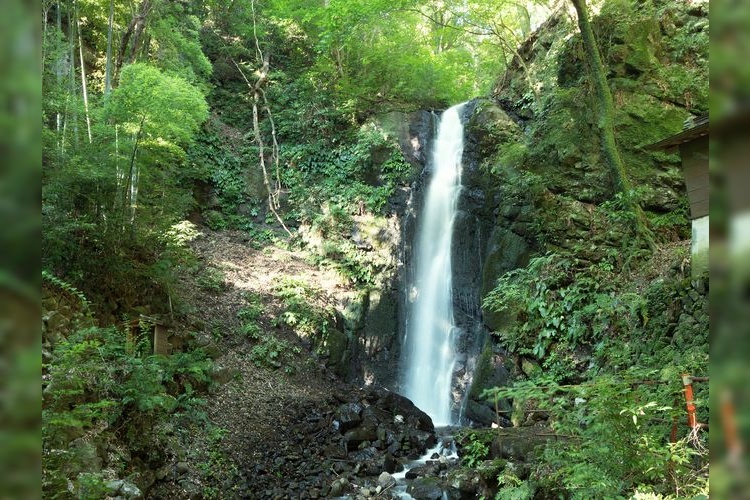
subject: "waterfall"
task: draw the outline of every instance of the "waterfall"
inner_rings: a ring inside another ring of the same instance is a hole
[[[461,186],[460,178],[463,149],[463,126],[460,120],[460,113],[463,103],[448,109],[441,116],[431,158],[432,174],[425,197],[424,206],[418,217],[414,256],[415,260],[412,282],[407,284],[408,310],[405,341],[406,355],[405,377],[403,387],[405,395],[430,416],[436,425],[447,425],[453,422],[451,407],[452,400],[451,387],[456,356],[455,349],[455,327],[452,300],[452,275],[451,252],[453,229],[457,202]]]

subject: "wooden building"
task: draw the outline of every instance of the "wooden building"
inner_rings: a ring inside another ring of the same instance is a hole
[[[710,191],[709,174],[709,116],[706,114],[687,121],[682,132],[650,145],[646,149],[670,152],[679,152],[682,162],[682,169],[690,205],[690,215],[692,223],[691,266],[693,275],[699,275],[708,269],[709,231],[709,195]]]

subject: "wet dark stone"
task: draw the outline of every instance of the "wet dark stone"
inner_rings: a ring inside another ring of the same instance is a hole
[[[425,464],[427,465],[419,466],[415,467],[408,471],[405,476],[408,479],[413,479],[434,476],[438,475],[438,467],[434,464]]]
[[[362,422],[361,414],[363,407],[357,403],[347,403],[342,405],[337,409],[336,416],[337,419],[340,423],[340,431],[345,432],[357,426]]]
[[[443,489],[440,480],[437,478],[430,477],[428,478],[420,478],[416,479],[408,486],[407,491],[411,496],[417,500],[438,500],[443,498]]]

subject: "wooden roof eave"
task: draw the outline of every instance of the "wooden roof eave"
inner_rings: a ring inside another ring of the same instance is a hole
[[[705,122],[690,129],[686,130],[655,143],[645,146],[644,149],[648,150],[657,151],[661,150],[669,152],[673,152],[681,145],[709,135],[709,123]]]

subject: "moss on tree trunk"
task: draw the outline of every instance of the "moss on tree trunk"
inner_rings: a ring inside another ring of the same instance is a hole
[[[571,0],[577,12],[578,24],[582,37],[589,72],[596,96],[598,115],[597,125],[602,149],[608,165],[614,188],[616,193],[622,193],[626,204],[635,214],[638,234],[652,249],[654,245],[652,234],[648,228],[645,216],[639,204],[632,198],[632,185],[626,171],[617,147],[614,130],[614,107],[612,95],[607,81],[606,72],[588,15],[588,10],[585,0]]]

